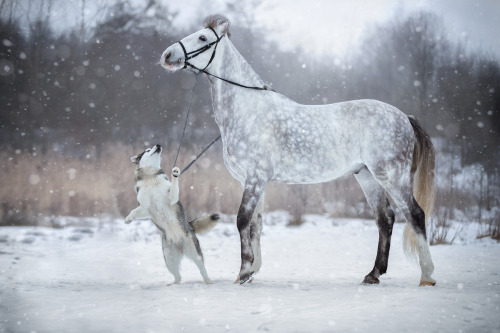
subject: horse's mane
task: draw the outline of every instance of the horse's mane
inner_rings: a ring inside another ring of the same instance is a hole
[[[227,23],[227,28],[225,32],[228,38],[231,35],[229,27],[230,27],[230,22],[228,18],[223,15],[219,14],[214,14],[206,17],[203,23],[204,27],[209,28],[214,28],[218,26],[220,24],[228,22]]]

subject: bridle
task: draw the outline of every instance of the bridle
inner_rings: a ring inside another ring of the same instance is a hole
[[[216,40],[198,49],[193,51],[187,52],[185,47],[181,41],[178,41],[184,53],[184,65],[183,69],[186,69],[188,66],[199,71],[205,72],[206,68],[210,65],[214,58],[218,44],[225,35],[219,37],[215,30],[211,27],[207,27],[216,35]],[[210,59],[206,66],[202,70],[189,62],[188,60],[192,59],[198,56],[208,50],[212,48],[213,45],[215,45]]]
[[[259,90],[273,90],[267,87],[262,87],[248,86],[226,79],[220,77],[210,73],[206,70],[213,60],[215,56],[217,47],[219,42],[226,35],[224,34],[219,37],[216,31],[211,27],[207,27],[216,35],[216,40],[196,50],[188,52],[182,42],[178,41],[184,53],[184,65],[183,69],[186,69],[188,66],[198,71],[214,77],[234,85],[245,88]],[[213,48],[214,45],[211,57],[206,66],[202,69],[197,67],[188,61]]]

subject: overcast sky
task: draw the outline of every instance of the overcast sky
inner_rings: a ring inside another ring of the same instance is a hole
[[[472,48],[479,48],[493,52],[500,60],[500,0],[348,0],[263,0],[261,5],[256,9],[258,24],[269,28],[271,37],[277,40],[284,47],[293,48],[299,45],[311,52],[329,52],[337,54],[342,54],[357,43],[365,30],[370,28],[373,23],[380,23],[401,12],[406,13],[421,9],[435,12],[442,17],[451,39],[459,39],[465,42]],[[179,11],[178,23],[194,20],[197,13],[225,12],[224,0],[211,1],[208,9],[205,0],[186,0],[180,1],[164,0],[168,7]]]
[[[381,23],[399,13],[404,15],[420,9],[434,12],[441,16],[452,40],[459,40],[468,44],[470,49],[480,49],[491,52],[500,60],[500,0],[262,0],[255,10],[256,14],[256,24],[269,29],[269,36],[278,41],[283,48],[295,48],[300,46],[310,52],[341,55],[356,46],[366,29],[370,29],[374,23]],[[238,21],[236,17],[232,17],[226,10],[226,0],[162,0],[170,10],[179,11],[175,23],[182,27],[202,26],[199,17],[215,13],[225,14],[234,21]],[[78,24],[82,0],[57,0],[52,7],[52,20],[55,25],[64,29]],[[104,11],[99,10],[97,3],[109,3],[105,0],[86,0],[86,23],[91,24],[103,18]],[[27,9],[30,2],[36,7],[37,2],[30,0],[17,0],[21,9]],[[238,6],[247,6],[254,1],[238,1]],[[144,5],[144,0],[131,0],[137,4]]]

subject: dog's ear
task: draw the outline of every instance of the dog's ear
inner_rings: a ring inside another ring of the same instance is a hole
[[[130,157],[130,161],[133,163],[138,165],[145,152],[142,152],[142,153],[135,156]]]

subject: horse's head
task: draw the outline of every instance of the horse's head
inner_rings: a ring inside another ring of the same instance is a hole
[[[204,22],[205,28],[186,37],[180,41],[168,47],[163,53],[160,60],[160,64],[166,69],[170,71],[176,71],[180,69],[186,68],[198,71],[206,69],[211,64],[214,59],[216,50],[219,42],[225,36],[229,37],[229,20],[225,17],[221,15],[211,15],[206,18]]]

